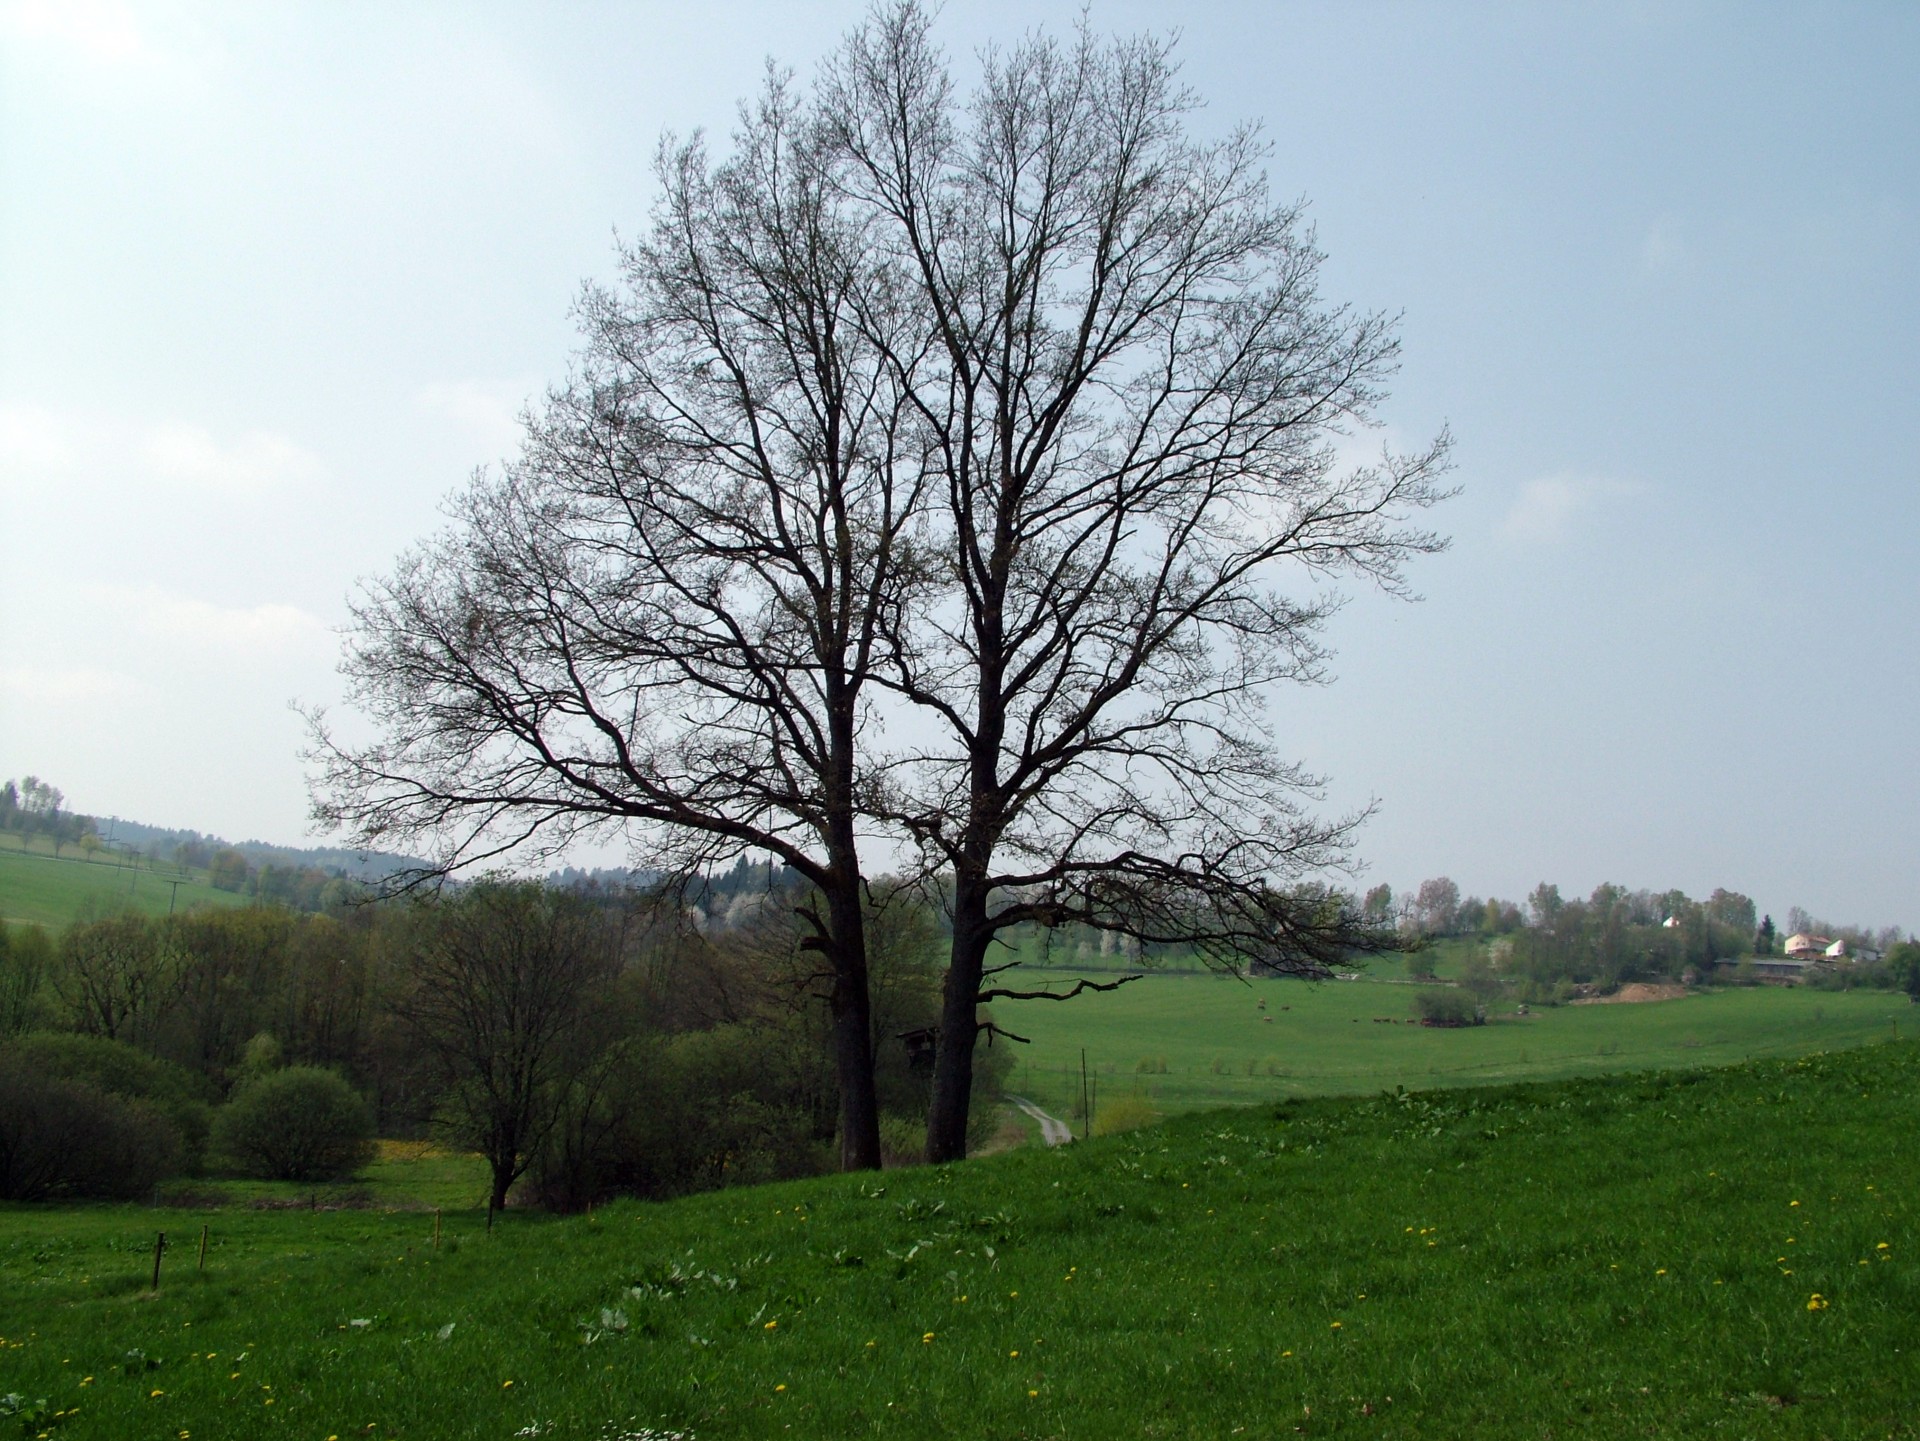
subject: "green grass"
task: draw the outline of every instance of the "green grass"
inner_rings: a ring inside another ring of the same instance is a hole
[[[1715,1064],[1854,1046],[1920,1032],[1920,1016],[1899,992],[1823,992],[1784,987],[1720,988],[1673,1001],[1536,1008],[1525,1019],[1501,1006],[1485,1027],[1430,1029],[1411,1022],[1415,986],[1377,979],[1312,984],[1270,979],[1246,983],[1200,974],[1150,975],[1113,992],[1086,994],[1064,1003],[996,1004],[996,1021],[1033,1041],[1018,1047],[1008,1088],[1065,1117],[1078,1100],[1081,1047],[1101,1096],[1142,1093],[1167,1113],[1292,1096],[1369,1092],[1400,1085],[1410,1089]]]
[[[47,1404],[16,1433],[67,1438],[438,1437],[927,1437],[1913,1437],[1920,1434],[1919,1045],[1910,1042],[1708,1071],[1301,1102],[1187,1116],[1119,1138],[968,1163],[718,1193],[658,1207],[623,1203],[571,1221],[509,1214],[490,1238],[472,1213],[451,1216],[439,1251],[423,1214],[0,1208],[0,1391]],[[157,1296],[146,1287],[158,1229],[176,1241]],[[193,1268],[200,1224],[212,1227],[207,1271]]]
[[[77,846],[67,846],[56,859],[49,844],[37,836],[28,844],[18,835],[0,834],[0,920],[60,928],[78,919],[132,912],[152,916],[202,905],[243,905],[246,898],[210,887],[203,872],[188,872],[169,866],[153,869],[119,864],[103,850],[95,860],[88,860]]]
[[[447,1151],[423,1142],[382,1141],[378,1158],[347,1182],[315,1184],[191,1177],[162,1186],[161,1202],[176,1209],[212,1209],[236,1207],[383,1210],[484,1209],[489,1191],[489,1171],[481,1156]]]

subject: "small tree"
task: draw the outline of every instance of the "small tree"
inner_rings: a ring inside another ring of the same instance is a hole
[[[1484,1024],[1484,1015],[1471,994],[1457,987],[1422,989],[1414,998],[1414,1015],[1422,1025],[1447,1028]]]
[[[1920,1002],[1920,940],[1907,940],[1894,945],[1885,956],[1887,972],[1897,986],[1913,1000]]]
[[[264,1179],[310,1182],[344,1178],[371,1160],[373,1121],[365,1100],[335,1073],[317,1067],[292,1067],[269,1074],[243,1087],[216,1116],[212,1133],[216,1150],[243,1173]]]
[[[590,1066],[607,1041],[608,997],[622,966],[618,930],[607,915],[579,896],[526,882],[486,881],[453,900],[422,905],[412,988],[395,1002],[399,1019],[435,1061],[446,1089],[441,1120],[462,1143],[480,1150],[490,1166],[492,1207],[504,1207],[509,1190],[540,1149],[555,1122],[567,1083]]]

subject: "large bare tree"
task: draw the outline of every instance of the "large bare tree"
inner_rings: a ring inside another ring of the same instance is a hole
[[[845,184],[875,217],[937,339],[937,359],[902,354],[896,368],[932,442],[942,488],[941,602],[896,634],[889,683],[938,723],[941,737],[895,767],[889,812],[951,879],[953,931],[926,1154],[935,1162],[963,1156],[979,1004],[1055,993],[998,982],[989,949],[1010,926],[1074,922],[1308,975],[1370,934],[1351,906],[1314,880],[1341,859],[1355,817],[1318,819],[1305,808],[1317,781],[1277,752],[1261,709],[1270,686],[1323,678],[1321,625],[1337,603],[1325,580],[1359,576],[1398,592],[1403,560],[1441,544],[1409,519],[1437,499],[1446,441],[1367,465],[1340,464],[1333,441],[1369,426],[1398,350],[1388,319],[1322,303],[1315,284],[1321,257],[1296,208],[1271,203],[1257,131],[1198,141],[1187,130],[1196,106],[1160,40],[1034,37],[983,56],[978,87],[961,97],[929,35],[929,12],[912,2],[876,11],[827,67],[823,109],[846,153]]]
[[[644,863],[683,875],[749,850],[779,858],[809,884],[803,916],[831,1003],[845,1167],[880,1164],[857,829],[862,811],[862,748],[874,671],[921,581],[912,538],[926,486],[918,412],[903,401],[926,332],[871,234],[875,217],[837,185],[831,134],[774,74],[756,104],[743,108],[731,155],[716,165],[698,140],[662,143],[656,168],[660,195],[648,237],[623,249],[623,286],[588,289],[579,310],[586,342],[574,376],[529,423],[522,455],[501,474],[479,477],[456,505],[449,531],[408,558],[361,603],[345,665],[353,703],[376,722],[374,742],[341,744],[316,723],[315,815],[361,841],[431,843],[443,869],[489,860],[508,850],[555,852],[583,834],[623,831]]]
[[[997,981],[989,950],[1008,927],[1075,923],[1310,975],[1371,933],[1323,876],[1342,860],[1354,818],[1313,815],[1314,776],[1276,750],[1261,707],[1272,684],[1320,680],[1333,579],[1357,576],[1398,591],[1404,560],[1439,543],[1411,520],[1436,498],[1445,445],[1343,466],[1332,442],[1371,426],[1397,351],[1390,321],[1321,302],[1316,248],[1296,209],[1270,202],[1255,131],[1204,142],[1187,133],[1195,105],[1160,41],[1034,38],[983,57],[979,85],[962,97],[929,34],[929,12],[911,1],[876,7],[802,96],[776,74],[717,167],[697,143],[662,147],[659,208],[647,240],[625,251],[626,286],[587,294],[581,368],[531,426],[521,459],[465,496],[450,534],[411,557],[366,600],[346,669],[381,738],[358,748],[321,740],[317,812],[368,842],[436,837],[450,866],[517,844],[558,848],[584,830],[625,826],[654,863],[687,870],[748,848],[781,858],[813,887],[810,942],[830,983],[847,1165],[878,1160],[858,844],[863,824],[892,829],[939,879],[954,920],[927,1149],[935,1161],[963,1155],[979,1005],[1040,992]]]

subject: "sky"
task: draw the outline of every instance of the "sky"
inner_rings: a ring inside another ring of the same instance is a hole
[[[1537,883],[1744,891],[1778,919],[1794,904],[1840,924],[1920,926],[1920,359],[1920,7],[1906,5],[1093,3],[1096,30],[1177,32],[1184,78],[1208,101],[1196,129],[1264,123],[1274,193],[1308,203],[1329,299],[1398,314],[1404,361],[1382,412],[1388,441],[1412,447],[1450,426],[1460,494],[1434,515],[1452,549],[1413,568],[1416,604],[1358,592],[1332,625],[1333,683],[1272,697],[1279,747],[1327,776],[1326,808],[1377,806],[1359,841],[1363,885],[1449,875],[1468,893],[1520,899]],[[724,134],[771,56],[805,76],[861,15],[861,4],[115,4],[99,0],[11,0],[0,23],[0,777],[39,774],[81,811],[287,844],[311,843],[297,702],[337,702],[340,634],[355,587],[440,524],[440,501],[474,469],[512,453],[519,407],[567,372],[579,286],[612,278],[615,236],[642,230],[662,132]],[[1080,3],[950,3],[937,30],[962,75],[983,43],[1072,25]]]

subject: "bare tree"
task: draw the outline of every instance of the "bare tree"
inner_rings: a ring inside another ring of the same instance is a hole
[[[899,764],[889,812],[951,878],[953,929],[926,1154],[935,1162],[962,1156],[980,1003],[1053,994],[995,983],[988,950],[1009,926],[1073,922],[1310,975],[1368,933],[1351,905],[1311,880],[1340,859],[1356,817],[1319,820],[1304,808],[1318,781],[1275,750],[1261,710],[1269,686],[1324,678],[1320,627],[1337,603],[1321,581],[1348,575],[1400,592],[1402,561],[1441,543],[1407,518],[1436,499],[1447,443],[1357,466],[1339,464],[1332,440],[1370,423],[1398,351],[1389,319],[1322,303],[1315,284],[1321,256],[1296,207],[1271,204],[1263,172],[1267,149],[1250,128],[1208,143],[1186,133],[1197,99],[1180,85],[1165,42],[1035,37],[983,56],[979,88],[963,100],[929,37],[929,12],[910,2],[877,11],[827,67],[825,110],[851,162],[845,183],[878,218],[937,336],[936,356],[902,355],[896,364],[931,441],[943,491],[943,604],[896,636],[890,683],[941,725],[942,739]],[[1295,597],[1276,589],[1287,571],[1316,587]]]
[[[1359,576],[1398,592],[1403,560],[1440,543],[1408,518],[1436,498],[1445,446],[1341,466],[1332,440],[1370,424],[1397,352],[1390,321],[1320,302],[1317,250],[1296,209],[1269,202],[1255,132],[1200,143],[1185,131],[1194,106],[1161,42],[1033,39],[984,57],[980,87],[963,101],[929,35],[929,13],[911,0],[876,8],[802,97],[776,73],[717,166],[696,142],[661,149],[661,198],[648,239],[625,250],[625,287],[586,294],[581,369],[531,425],[522,458],[466,494],[449,535],[413,556],[363,604],[347,672],[381,739],[358,748],[319,737],[316,813],[367,843],[433,838],[447,866],[620,826],[652,862],[685,871],[751,850],[780,858],[812,887],[807,943],[830,986],[845,1165],[878,1162],[858,836],[864,823],[905,835],[949,899],[954,924],[927,1141],[931,1159],[963,1155],[979,1005],[1043,992],[993,982],[988,949],[1009,926],[1071,924],[1308,975],[1374,933],[1324,880],[1359,818],[1310,815],[1317,779],[1271,744],[1261,705],[1271,684],[1322,680],[1331,579]]]
[[[438,1067],[447,1086],[448,1122],[488,1159],[492,1205],[497,1210],[555,1123],[567,1081],[587,1068],[608,1037],[602,1034],[621,960],[618,930],[596,907],[568,893],[530,884],[486,882],[450,901],[427,906],[420,915],[420,943],[407,991],[395,1001],[399,1018]]]
[[[442,868],[484,861],[514,847],[554,852],[583,834],[623,829],[642,861],[684,876],[749,850],[779,858],[811,887],[800,909],[831,1005],[845,1167],[880,1164],[858,847],[862,747],[875,665],[920,581],[911,541],[926,483],[916,412],[903,402],[926,332],[873,240],[870,209],[847,201],[827,131],[775,73],[757,103],[743,109],[731,157],[714,165],[699,140],[663,143],[656,166],[661,193],[648,238],[623,249],[624,287],[587,290],[579,311],[587,343],[576,375],[529,425],[524,453],[501,477],[479,477],[455,509],[453,530],[407,559],[357,610],[357,635],[345,663],[354,702],[377,721],[381,739],[363,747],[336,743],[316,720],[315,815],[367,844],[398,839],[436,844]]]

